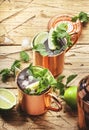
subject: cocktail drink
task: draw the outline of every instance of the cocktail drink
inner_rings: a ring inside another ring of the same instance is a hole
[[[56,24],[52,24],[56,19],[53,22],[53,19],[49,21],[49,31],[47,32],[42,32],[38,34],[33,38],[32,42],[32,46],[34,51],[33,53],[34,65],[39,65],[47,68],[51,71],[54,76],[56,76],[62,73],[64,67],[64,63],[65,53],[66,52],[77,42],[79,35],[79,33],[81,29],[81,27],[78,28],[78,24],[81,26],[80,22],[74,23],[71,21],[71,18],[70,17],[66,16],[62,18],[65,20],[63,22],[60,16],[60,19],[58,16],[59,21],[56,22]]]
[[[19,93],[19,102],[22,109],[22,110],[31,115],[39,115],[45,113],[47,110],[60,111],[62,107],[59,101],[52,93],[52,85],[53,87],[56,83],[56,81],[51,73],[48,69],[37,66],[33,66],[32,64],[27,68],[26,68],[20,72],[18,76],[17,77],[17,82]],[[52,97],[55,101],[58,107],[57,108],[51,107],[51,99]]]
[[[82,130],[89,130],[89,76],[84,77],[81,81],[80,81],[78,89],[78,120],[79,128]]]
[[[62,73],[64,67],[64,63],[65,49],[64,50],[65,46],[64,48],[65,44],[60,50],[53,50],[52,48],[52,51],[49,47],[48,43],[48,39],[47,37],[46,41],[43,42],[42,46],[40,44],[38,45],[42,48],[45,48],[45,51],[44,49],[40,50],[43,52],[41,53],[37,52],[39,51],[34,51],[33,54],[33,58],[34,60],[33,61],[34,65],[39,65],[49,69],[54,76],[56,76],[61,73]],[[61,39],[63,40],[59,40],[64,44],[66,43],[64,39]],[[48,32],[44,32],[42,33],[47,33],[48,35]],[[41,47],[43,46],[44,44],[44,47]]]

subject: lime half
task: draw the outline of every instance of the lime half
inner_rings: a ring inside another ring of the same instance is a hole
[[[10,91],[6,89],[1,88],[0,91],[0,109],[6,109],[4,110],[11,109],[15,104],[16,106],[16,96]]]
[[[41,32],[34,38],[33,43],[34,45],[43,44],[48,38],[48,32]]]

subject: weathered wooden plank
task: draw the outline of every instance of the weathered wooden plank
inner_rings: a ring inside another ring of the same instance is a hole
[[[86,70],[88,68],[89,64],[88,61],[89,63],[89,55],[88,57],[89,53],[89,45],[77,45],[73,47],[70,51],[66,53],[65,58],[65,67],[69,68],[69,70],[74,68],[78,70],[80,67],[80,70],[84,68]],[[20,55],[19,54],[21,50],[22,52],[22,47],[20,46],[6,46],[8,47],[1,46],[0,49],[0,59],[1,65],[0,63],[0,68],[5,68],[3,67],[7,66],[7,62],[8,63],[8,67],[15,59],[20,59]],[[27,51],[31,59],[32,62],[33,58],[32,52],[33,51],[29,50]]]
[[[73,47],[70,51],[66,53],[65,57],[65,61],[63,74],[67,76],[71,74],[78,74],[78,78],[77,76],[76,80],[73,81],[73,84],[78,85],[79,82],[82,77],[84,77],[84,76],[89,74],[89,70],[88,72],[89,68],[89,45],[77,45]],[[20,56],[18,52],[22,51],[21,46],[6,46],[8,47],[1,46],[0,49],[0,70],[6,68],[10,68],[13,62],[17,59],[19,60],[20,58]],[[0,86],[5,86],[3,87],[10,88],[16,88],[16,86],[14,82],[14,81],[6,83],[8,84],[3,83],[0,81],[0,85],[1,84]],[[22,67],[20,68],[24,68],[28,66],[29,64],[33,62],[33,56],[32,51],[27,51],[27,52],[29,55],[31,59],[29,62],[30,63],[22,63]]]
[[[84,11],[88,12],[89,3],[87,0],[83,1],[79,4],[79,0],[77,3],[74,1],[72,1],[72,4],[70,0],[68,1],[65,0],[61,1],[55,0],[57,1],[52,1],[52,2],[48,0],[46,3],[43,1],[42,0],[39,4],[39,0],[37,1],[30,1],[24,2],[26,1],[20,1],[14,0],[14,3],[6,1],[1,5],[0,12],[1,10],[0,20],[2,21],[2,25],[4,25],[5,30],[6,28],[7,33],[12,40],[13,38],[14,44],[18,44],[21,43],[22,39],[27,36],[27,37],[31,38],[37,33],[43,30],[47,30],[47,25],[50,18],[55,15],[65,13],[65,12],[69,14],[76,14],[81,11],[81,6],[84,5],[85,5],[83,8]],[[82,44],[84,41],[84,43],[88,43],[88,34],[89,26],[88,26],[84,28],[81,36],[78,42]],[[74,7],[71,11],[71,5],[75,6]],[[2,30],[2,34],[6,32],[3,32]],[[11,5],[13,4],[13,6]],[[12,7],[14,8],[11,8]],[[33,19],[30,19],[31,18]]]
[[[5,129],[6,128],[10,130],[14,129],[15,130],[20,130],[18,129],[24,130],[24,128],[29,130],[31,129],[33,130],[38,129],[38,130],[42,129],[46,129],[50,130],[52,129],[59,130],[57,129],[66,130],[68,127],[68,129],[71,128],[71,130],[78,130],[77,123],[75,120],[78,118],[72,114],[68,115],[70,114],[66,113],[66,116],[63,112],[63,111],[59,113],[59,112],[54,115],[55,112],[50,112],[50,111],[45,114],[41,116],[37,116],[37,117],[26,115],[26,113],[21,113],[21,111],[20,111],[16,108],[11,111],[9,111],[6,113],[2,112],[1,115],[1,116],[3,120],[0,120],[0,126],[1,130]],[[5,122],[2,121],[5,120]],[[65,119],[67,118],[68,120]]]

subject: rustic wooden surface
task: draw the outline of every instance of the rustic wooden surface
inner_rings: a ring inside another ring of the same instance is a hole
[[[9,68],[12,64],[15,59],[19,59],[19,53],[22,49],[21,45],[22,41],[22,40],[27,37],[30,42],[34,36],[35,35],[39,32],[47,30],[47,24],[50,18],[55,15],[60,14],[70,14],[74,15],[79,13],[80,11],[84,11],[88,13],[89,9],[89,0],[43,0],[45,1],[39,0],[0,0],[0,70],[8,67]],[[59,129],[64,130],[69,129],[74,130],[78,130],[78,127],[77,122],[78,118],[77,113],[74,112],[68,109],[64,109],[60,112],[57,112],[59,113],[49,111],[45,114],[41,116],[33,117],[21,112],[18,107],[18,106],[17,106],[10,111],[6,112],[0,111],[0,130],[20,130],[18,129],[25,130],[45,129],[49,130],[53,129],[57,130]],[[65,64],[63,74],[67,75],[76,73],[78,74],[77,78],[70,84],[77,85],[78,85],[78,83],[82,77],[89,74],[89,24],[85,27],[84,27],[81,35],[77,43],[70,51],[66,53],[65,60]],[[18,93],[17,88],[14,81],[9,81],[11,82],[3,83],[0,79],[0,87],[6,88],[12,90],[10,91],[14,92],[17,97],[17,103],[18,101]],[[29,63],[33,62],[32,56],[32,52],[31,51],[27,51],[29,55],[31,58],[28,64],[22,64],[22,68],[25,68]]]

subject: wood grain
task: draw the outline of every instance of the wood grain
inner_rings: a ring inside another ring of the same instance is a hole
[[[23,50],[22,49],[21,44],[24,38],[28,38],[31,44],[31,42],[34,36],[38,33],[42,31],[48,31],[47,26],[48,22],[50,19],[52,17],[59,14],[68,14],[75,15],[82,11],[89,13],[89,1],[87,0],[73,0],[75,1],[69,0],[48,0],[44,1],[40,0],[0,0],[0,70],[6,68],[10,68],[15,59],[20,59],[19,53]],[[8,111],[1,111],[0,109],[0,130],[34,130],[38,129],[39,130],[43,129],[52,130],[52,129],[59,130],[57,129],[65,130],[69,129],[74,130],[78,130],[78,117],[77,112],[73,112],[69,107],[64,104],[63,107],[62,111],[57,113],[49,111],[45,114],[40,116],[35,117],[28,115],[20,110],[18,103],[18,93],[17,86],[15,82],[15,79],[9,79],[11,80],[5,83],[4,84],[1,80],[1,76],[0,79],[0,87],[9,89],[16,95],[17,99],[17,104],[12,110]],[[72,47],[72,49],[66,53],[65,58],[64,70],[62,74],[66,75],[66,77],[71,74],[75,73],[79,75],[69,84],[72,85],[77,85],[77,87],[80,80],[80,79],[89,74],[89,24],[87,24],[87,26],[82,28],[82,32],[80,37],[76,45]],[[30,59],[28,63],[20,63],[22,64],[21,69],[25,68],[26,67],[31,63],[33,62],[33,53],[31,49],[27,50],[28,55],[29,53]]]

